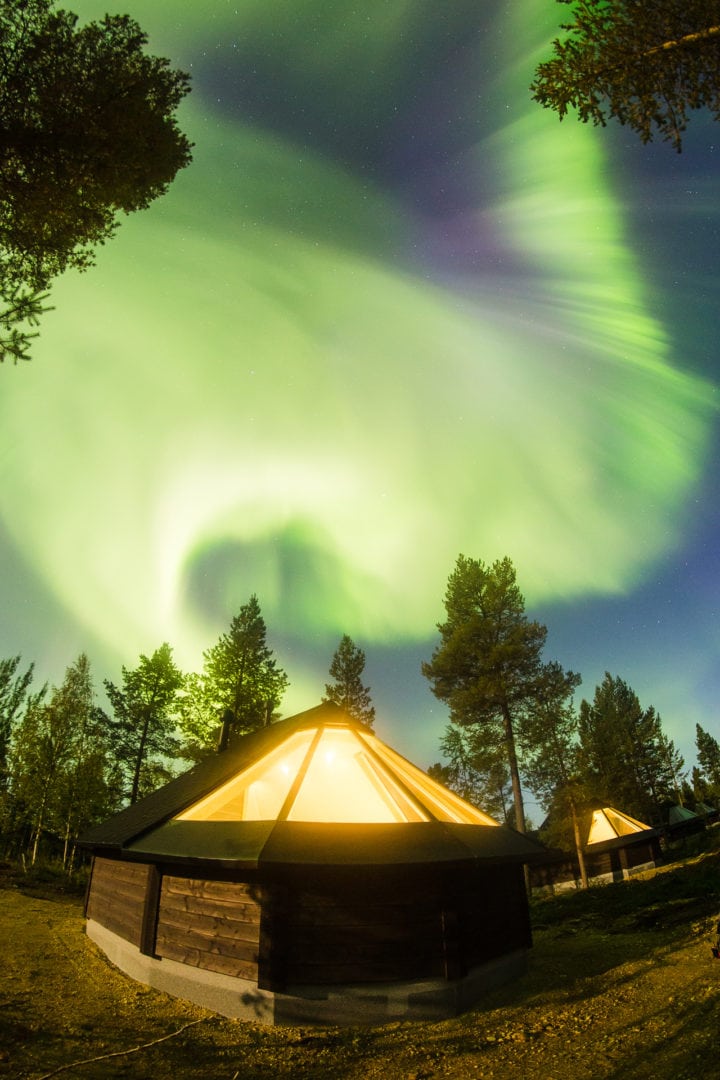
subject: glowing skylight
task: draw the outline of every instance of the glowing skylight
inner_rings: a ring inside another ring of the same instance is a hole
[[[594,810],[588,837],[588,844],[597,843],[647,830],[648,826],[614,809],[608,808]]]
[[[286,820],[296,822],[385,823],[430,821],[434,819],[465,824],[498,825],[496,821],[444,788],[368,732],[349,726],[328,724],[296,733],[258,761],[178,816],[179,820],[228,821]]]
[[[306,730],[292,735],[281,745],[184,812],[177,816],[179,820],[245,820],[272,820],[278,817],[289,792],[315,735],[315,730]]]

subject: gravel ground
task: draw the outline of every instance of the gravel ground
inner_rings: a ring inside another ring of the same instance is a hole
[[[429,1080],[442,1077],[514,1080],[683,1080],[719,1077],[720,965],[710,953],[720,894],[720,862],[710,868],[718,877],[717,898],[686,899],[629,917],[564,919],[537,928],[528,974],[487,998],[483,1006],[459,1018],[439,1023],[395,1023],[373,1028],[269,1028],[225,1019],[137,984],[110,965],[85,935],[80,901],[56,896],[27,896],[16,886],[0,890],[0,925],[3,943],[3,977],[0,987],[0,1079],[31,1080],[60,1076],[91,1080],[136,1077],[151,1080],[303,1080]]]

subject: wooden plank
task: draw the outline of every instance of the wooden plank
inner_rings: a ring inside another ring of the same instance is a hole
[[[261,914],[259,906],[252,903],[237,903],[193,896],[184,896],[179,893],[169,893],[163,888],[162,902],[163,910],[199,916],[208,916],[259,925]]]
[[[257,963],[223,955],[211,955],[178,942],[163,943],[163,951],[157,953],[163,957],[191,966],[253,981],[257,981]]]
[[[136,904],[141,903],[144,896],[145,888],[144,884],[141,888],[134,888],[124,887],[120,888],[103,883],[97,883],[91,892],[90,901],[94,898],[110,903],[111,905],[115,902],[129,906]]]
[[[310,962],[315,959],[341,963],[351,961],[387,957],[392,959],[411,954],[418,956],[442,956],[442,947],[439,938],[426,942],[414,941],[409,949],[407,942],[395,942],[351,940],[346,942],[325,943],[319,937],[315,943],[298,943],[294,940],[290,942],[287,951],[289,957],[293,959],[297,958],[306,959]]]
[[[446,907],[441,913],[441,924],[443,967],[443,974],[447,980],[457,980],[466,974],[466,970],[463,946],[463,938],[461,920],[456,908]]]
[[[187,895],[231,903],[242,902],[257,904],[262,891],[257,885],[253,885],[243,882],[227,882],[169,876],[165,880],[165,889],[170,894],[175,893],[185,896]]]
[[[122,870],[117,872],[111,867],[101,867],[93,876],[94,884],[107,888],[138,889],[144,888],[149,868],[146,864],[129,872]]]
[[[162,926],[157,927],[156,948],[157,955],[176,959],[177,955],[186,953],[193,956],[224,957],[229,961],[240,961],[257,965],[258,955],[258,944],[239,941],[209,941],[201,936],[189,931],[179,935]]]
[[[397,893],[390,890],[378,891],[370,896],[364,896],[361,888],[350,892],[340,890],[333,892],[319,892],[303,890],[297,893],[295,903],[296,910],[329,911],[337,908],[354,911],[359,914],[363,911],[381,909],[395,912],[399,915],[410,910],[422,909],[427,910],[438,910],[439,896],[425,892],[417,894]]]
[[[148,872],[142,911],[142,920],[139,946],[141,954],[149,956],[154,956],[155,939],[162,882],[162,876],[158,867],[153,865],[148,868]]]
[[[124,882],[112,882],[100,879],[95,881],[92,891],[95,894],[100,896],[124,898],[128,900],[134,900],[143,899],[146,886],[146,878],[136,884],[132,884]]]
[[[204,934],[193,927],[186,927],[178,928],[160,922],[157,933],[159,939],[185,941],[193,947],[209,953],[226,953],[231,955],[244,957],[257,954],[259,945],[258,940],[250,940],[240,937],[219,937],[215,935]]]
[[[132,914],[140,920],[142,912],[141,898],[133,898],[129,900],[113,895],[106,895],[94,893],[89,899],[88,910],[91,918],[95,918],[98,913],[103,913],[107,915],[127,913]]]
[[[323,949],[357,943],[387,946],[416,946],[433,939],[440,941],[439,914],[434,919],[411,925],[399,926],[377,925],[364,926],[352,925],[346,926],[337,924],[328,926],[321,925],[300,927],[292,925],[288,928],[288,937],[298,946],[319,947]]]
[[[258,955],[258,971],[257,982],[259,988],[276,992],[283,992],[286,986],[288,919],[289,911],[296,906],[295,901],[287,884],[277,883],[269,890],[262,907]]]
[[[257,944],[259,940],[259,927],[240,924],[235,925],[229,924],[223,920],[205,920],[201,922],[196,921],[176,920],[168,917],[166,912],[161,911],[158,924],[165,932],[180,935],[187,932],[191,932],[209,941],[218,940],[230,942],[237,941]]]
[[[139,947],[141,928],[141,924],[140,919],[122,918],[119,913],[107,913],[95,920],[113,933]]]
[[[387,906],[367,908],[360,907],[350,908],[338,905],[334,907],[328,905],[321,908],[305,907],[295,907],[288,914],[290,922],[294,927],[323,925],[327,927],[338,926],[355,926],[359,928],[381,925],[400,928],[409,924],[422,925],[437,919],[437,909],[429,906]]]
[[[130,863],[112,860],[98,859],[95,874],[104,881],[135,883],[145,882],[149,866],[143,863]]]

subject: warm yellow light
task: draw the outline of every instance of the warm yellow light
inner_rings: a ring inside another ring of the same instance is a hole
[[[295,822],[380,823],[420,822],[435,819],[466,824],[498,825],[496,821],[442,787],[368,732],[349,727],[328,725],[296,733],[275,750],[179,815],[180,820],[213,821],[266,821],[281,818]]]
[[[287,797],[292,783],[305,757],[316,731],[306,730],[293,735],[278,748],[178,816],[179,820],[272,820],[277,818]]]
[[[588,844],[598,843],[624,835],[628,835],[643,831],[650,827],[627,815],[621,813],[608,807],[594,811],[592,817],[588,838]]]
[[[392,780],[370,757],[353,729],[327,727],[324,732],[288,815],[288,821],[303,821],[357,823],[388,823],[415,820],[429,820],[429,816],[414,806]]]
[[[362,738],[378,756],[387,763],[387,768],[398,777],[406,788],[426,807],[436,819],[463,824],[477,824],[495,826],[499,824],[495,819],[471,805],[449,790],[438,783],[374,736],[363,733]]]

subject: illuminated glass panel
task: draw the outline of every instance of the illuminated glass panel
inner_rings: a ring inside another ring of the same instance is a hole
[[[288,815],[288,821],[340,822],[345,823],[386,823],[429,820],[429,816],[418,808],[381,764],[373,760],[352,729],[327,727],[324,731],[313,755],[306,774]]]
[[[593,812],[588,838],[588,844],[596,843],[615,838],[616,834],[612,829],[608,820],[604,813],[600,809]]]
[[[274,750],[178,816],[180,820],[213,821],[268,821],[285,815],[288,821],[301,822],[376,823],[415,822],[435,819],[466,824],[498,825],[496,821],[444,788],[368,732],[360,732],[350,727],[328,725],[296,733]]]
[[[623,814],[611,808],[605,808],[605,813],[617,835],[626,835],[646,830],[648,826],[625,814]]]
[[[648,829],[648,826],[630,817],[610,808],[602,810],[594,810],[588,837],[588,844],[599,843],[611,839],[615,839],[619,836],[633,834]]]
[[[273,820],[277,818],[315,734],[315,729],[300,732],[288,738],[282,745],[178,816],[178,820],[202,820],[207,821],[230,820]]]
[[[362,738],[403,784],[430,812],[438,820],[466,824],[498,826],[497,821],[436,782],[424,772],[409,762],[373,735],[363,733]]]

